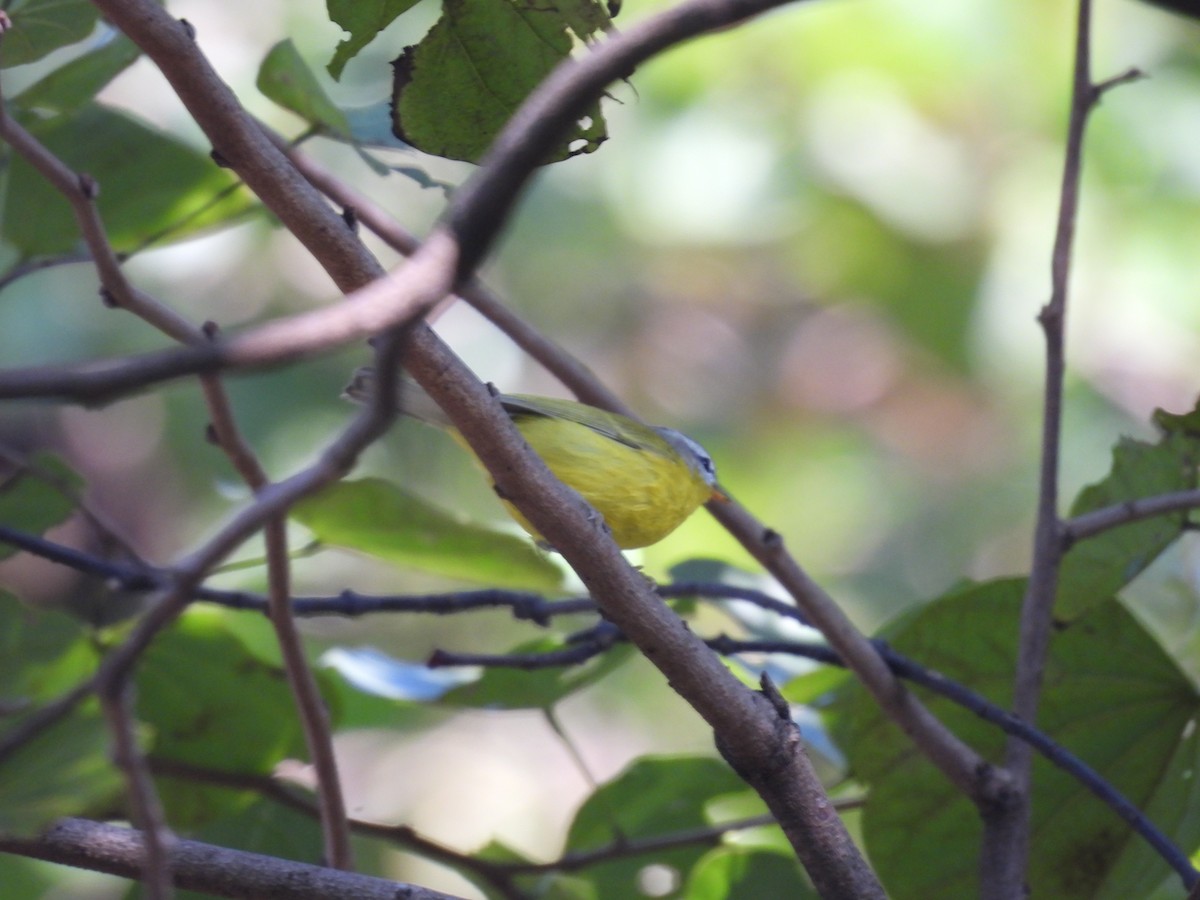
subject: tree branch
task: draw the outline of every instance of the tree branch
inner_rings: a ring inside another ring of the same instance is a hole
[[[170,864],[176,886],[236,900],[344,900],[351,897],[360,900],[462,900],[451,895],[416,886],[188,840],[178,840],[170,850]],[[145,873],[147,846],[142,834],[131,829],[79,819],[62,819],[39,837],[25,838],[0,835],[0,851],[138,880]]]
[[[790,722],[780,720],[768,702],[746,690],[629,567],[609,537],[598,532],[588,510],[531,453],[491,395],[428,330],[414,332],[405,365],[429,393],[447,409],[461,433],[487,466],[502,493],[557,547],[610,615],[712,726],[732,763],[768,801],[819,889],[828,897],[882,897],[882,891],[837,817],[829,817],[823,794]],[[95,0],[109,18],[153,58],[223,157],[344,288],[351,291],[378,274],[378,268],[304,179],[290,167],[211,70],[184,30],[150,0]],[[570,117],[571,103],[598,98],[607,83],[667,45],[778,5],[778,0],[688,0],[680,7],[607,41],[571,70],[582,72],[573,93],[565,91],[559,114],[546,125],[519,119],[514,128],[532,130],[492,157],[447,215],[453,227],[436,231],[409,262],[410,266],[436,248],[459,248],[463,228],[469,233],[470,264],[462,264],[453,252],[442,256],[454,266],[457,281],[464,279],[499,229],[515,195],[543,154],[536,148]],[[317,336],[287,320],[268,327],[281,342],[243,341],[241,348],[285,354],[317,337],[331,347],[325,325],[341,325],[340,339],[349,339],[353,325],[340,307],[317,317],[324,333]],[[561,90],[569,75],[550,79],[549,90]],[[487,185],[503,181],[507,201]],[[391,324],[385,316],[375,326]]]
[[[1065,363],[1065,328],[1069,279],[1078,206],[1084,134],[1089,116],[1105,91],[1136,76],[1132,71],[1100,85],[1092,83],[1090,61],[1091,0],[1079,0],[1076,26],[1072,92],[1057,224],[1051,263],[1051,296],[1038,318],[1045,335],[1046,353],[1040,471],[1032,567],[1021,615],[1019,649],[1014,679],[1013,714],[1028,722],[1035,722],[1046,660],[1052,632],[1052,614],[1064,546],[1058,510],[1058,487]],[[985,815],[985,830],[981,862],[981,883],[983,900],[1017,900],[1025,896],[1030,834],[1032,751],[1025,741],[1009,740],[1004,763],[1014,782],[1008,803],[999,804]]]
[[[1062,539],[1067,547],[1079,541],[1127,524],[1170,513],[1193,510],[1200,506],[1200,489],[1191,489],[1136,499],[1087,512],[1061,523],[1060,532]]]

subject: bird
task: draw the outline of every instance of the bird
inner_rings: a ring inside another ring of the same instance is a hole
[[[616,544],[624,550],[650,546],[669,535],[706,501],[727,499],[718,485],[715,466],[711,456],[697,441],[672,428],[645,425],[625,416],[575,401],[534,395],[496,393],[495,397],[528,444],[559,479],[579,493],[602,518]],[[403,378],[398,392],[400,413],[448,431],[461,444],[469,449],[444,412],[417,384]],[[370,400],[376,376],[371,366],[358,369],[342,396],[359,404]],[[552,549],[545,539],[511,502],[499,496],[509,514],[540,546]]]

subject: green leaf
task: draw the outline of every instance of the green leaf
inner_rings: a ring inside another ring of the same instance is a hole
[[[1200,765],[1200,743],[1187,726],[1200,711],[1196,689],[1150,635],[1118,602],[1099,604],[1053,639],[1038,726],[1098,771],[1138,807],[1153,811],[1154,821],[1186,849],[1200,842],[1200,819],[1191,771]],[[855,683],[849,683],[832,715],[835,737],[850,759],[852,775],[871,788],[862,823],[868,854],[895,900],[957,898],[978,894],[976,858],[982,828],[976,811],[911,745]],[[1070,776],[1039,757],[1035,760],[1031,882],[1033,895],[1065,900],[1143,896],[1166,875],[1164,863],[1111,811]],[[888,636],[895,648],[1005,707],[1009,705],[1024,580],[1012,579],[968,587],[931,603]],[[942,698],[928,697],[930,710],[988,759],[1000,759],[1005,736],[996,728]]]
[[[0,854],[0,882],[13,897],[43,897],[52,896],[57,882],[55,868],[40,861],[8,854]]]
[[[9,527],[38,535],[63,521],[73,512],[75,503],[62,488],[72,491],[82,488],[83,480],[58,458],[50,454],[37,454],[31,460],[31,468],[20,470],[11,478],[0,486],[0,521]],[[0,560],[19,552],[16,547],[0,542]]]
[[[398,564],[454,578],[478,581],[502,587],[553,590],[561,584],[561,572],[556,565],[522,538],[462,521],[381,479],[370,478],[339,482],[293,508],[291,516],[310,529],[321,542],[358,551]]]
[[[449,158],[476,162],[521,103],[558,63],[569,57],[573,44],[568,20],[553,8],[528,0],[445,0],[443,15],[417,46],[407,48],[394,63],[393,124],[396,135],[421,151]],[[544,162],[551,162],[597,149],[608,135],[597,101]]]
[[[0,705],[7,709],[18,710],[56,697],[92,674],[98,656],[85,631],[76,620],[59,611],[42,611],[25,606],[10,594],[0,591]]]
[[[93,702],[80,708],[8,756],[0,767],[0,834],[32,835],[59,818],[90,813],[115,801],[121,790],[122,778],[109,761],[108,733],[97,705]]]
[[[195,834],[195,839],[225,847],[305,862],[320,858],[322,850],[320,826],[317,818],[262,798],[255,798],[254,802],[201,827]]]
[[[153,729],[152,753],[158,759],[233,773],[268,775],[280,760],[304,751],[303,735],[283,671],[250,653],[226,626],[220,615],[197,609],[186,614],[152,643],[137,670],[137,716]],[[243,805],[251,798],[191,781],[163,780],[162,793],[173,823],[198,823],[230,811],[228,804]]]
[[[21,92],[12,102],[19,110],[59,114],[73,112],[87,103],[117,75],[139,58],[141,50],[123,34],[114,33],[111,38],[96,49],[64,65]]]
[[[623,839],[635,841],[711,825],[706,808],[716,797],[745,791],[745,785],[725,763],[711,757],[661,756],[638,759],[617,777],[594,792],[579,809],[568,833],[567,851],[593,850]],[[677,872],[681,880],[706,851],[705,846],[692,844],[628,858],[618,858],[591,866],[583,873],[595,887],[597,897],[629,897],[644,896],[637,886],[640,873],[650,865],[662,865]]]
[[[621,643],[583,664],[557,668],[525,670],[515,668],[489,667],[479,680],[450,691],[440,699],[440,703],[492,709],[550,708],[566,697],[600,680],[636,653],[630,644]],[[513,655],[547,653],[570,647],[562,638],[544,636],[510,650]]]
[[[138,668],[138,717],[155,728],[154,755],[181,762],[210,766],[230,772],[268,774],[279,760],[304,750],[301,730],[293,711],[291,694],[281,668],[273,666],[252,655],[226,627],[220,616],[200,610],[187,613],[153,642]]]
[[[345,115],[333,102],[321,87],[315,75],[303,60],[290,39],[277,43],[269,52],[260,67],[256,83],[259,90],[266,96],[284,108],[292,111],[311,124],[323,130],[345,138],[349,137],[350,127]]]
[[[1060,572],[1056,616],[1069,621],[1117,593],[1142,571],[1181,535],[1186,525],[1187,513],[1181,511],[1122,525],[1075,544],[1064,557]],[[1188,428],[1189,416],[1172,416],[1159,411],[1154,419],[1165,432],[1156,445],[1124,437],[1114,448],[1112,469],[1104,479],[1083,489],[1070,509],[1073,516],[1140,498],[1197,487],[1196,465],[1200,455],[1200,434]]]
[[[327,10],[330,20],[348,32],[349,36],[339,43],[327,68],[332,77],[339,80],[347,62],[352,59],[398,16],[414,6],[418,0],[327,0]]]
[[[0,48],[0,69],[25,64],[40,59],[55,49],[84,40],[92,31],[98,18],[98,12],[95,6],[87,0],[18,0],[6,6],[12,21],[12,27],[5,35]]]
[[[131,249],[143,241],[168,230],[175,240],[249,210],[251,201],[240,191],[221,195],[236,183],[230,174],[218,168],[208,156],[122,113],[89,103],[70,116],[59,116],[43,122],[25,121],[26,127],[67,165],[96,179],[100,189],[97,203],[111,241],[118,251]],[[67,201],[23,160],[13,156],[0,215],[0,234],[25,256],[68,252],[80,243],[79,230]]]
[[[808,883],[801,867],[793,854],[772,850],[735,846],[724,846],[708,852],[692,870],[683,897],[687,900],[725,900],[730,897],[739,900],[775,900],[785,896],[791,900],[817,900],[817,894]]]

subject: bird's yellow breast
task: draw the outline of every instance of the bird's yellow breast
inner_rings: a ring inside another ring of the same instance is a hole
[[[514,415],[514,421],[523,436],[559,479],[581,494],[605,520],[617,545],[626,549],[648,546],[666,537],[712,495],[712,488],[657,434],[647,447],[632,447],[577,422],[537,415]],[[541,536],[510,503],[505,504],[509,512],[531,535],[540,540]]]

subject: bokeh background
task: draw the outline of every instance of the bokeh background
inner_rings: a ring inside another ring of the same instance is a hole
[[[1075,6],[1063,0],[844,0],[797,4],[667,53],[613,88],[605,108],[612,138],[597,153],[558,164],[538,177],[483,275],[514,308],[589,364],[649,420],[684,429],[708,446],[730,491],[771,527],[866,631],[964,579],[1019,573],[1028,565],[1039,441],[1044,344],[1035,316],[1047,297],[1069,92]],[[1095,11],[1094,72],[1101,79],[1136,65],[1149,77],[1107,94],[1089,126],[1070,307],[1063,479],[1065,500],[1106,471],[1111,446],[1121,435],[1148,436],[1153,408],[1190,409],[1200,387],[1200,25],[1132,0],[1104,0]],[[469,850],[497,836],[532,855],[551,856],[588,781],[540,713],[478,712],[419,716],[420,724],[341,736],[356,813],[412,825],[448,844]],[[203,440],[205,415],[197,386],[184,382],[98,410],[9,404],[0,425],[10,445],[59,447],[88,478],[91,494],[151,560],[167,562],[207,535],[246,496],[221,454]],[[135,282],[193,318],[232,328],[336,301],[336,289],[291,237],[258,214],[229,229],[136,256],[127,267]],[[7,366],[69,362],[165,346],[161,335],[96,301],[94,273],[79,264],[40,271],[0,291],[0,360]],[[592,777],[604,780],[642,752],[711,751],[708,733],[648,666],[633,662],[558,710]],[[276,477],[302,466],[352,413],[337,394],[366,351],[356,347],[310,364],[228,380],[241,425]],[[195,26],[200,44],[249,109],[292,136],[303,126],[255,90],[256,67],[274,42],[290,36],[315,70],[322,70],[340,36],[319,2],[218,3],[190,0],[168,6]],[[360,470],[394,478],[448,509],[499,523],[504,515],[469,460],[444,436],[405,422],[367,455]],[[311,622],[316,644],[377,648],[418,661],[435,648],[502,651],[530,632],[497,614],[466,618]],[[482,377],[508,390],[562,393],[549,376],[468,308],[452,308],[436,326]],[[1194,670],[1196,553],[1185,541],[1138,583],[1137,606]],[[381,180],[349,147],[317,139],[306,149],[387,207],[412,231],[423,234],[444,207],[444,193],[397,172]],[[439,10],[427,0],[396,23],[326,89],[343,106],[380,103],[391,85],[388,62],[432,24]],[[325,553],[297,563],[298,592],[449,590],[458,585],[341,554]],[[102,99],[207,147],[153,66],[141,60],[104,91]],[[748,556],[703,513],[635,561],[659,580],[677,563],[703,557],[757,573]],[[454,185],[472,168],[403,151],[376,151],[380,158]],[[396,876],[470,894],[455,877],[397,857]],[[39,580],[46,603],[70,594],[70,579],[23,563],[8,577]],[[52,62],[5,73],[7,92],[34,81]],[[653,12],[661,3],[627,0],[617,26]],[[262,574],[253,568],[224,577],[225,584],[256,587]],[[736,626],[711,613],[697,627],[713,632]],[[92,878],[69,891],[118,890]],[[397,257],[371,240],[389,267]]]

